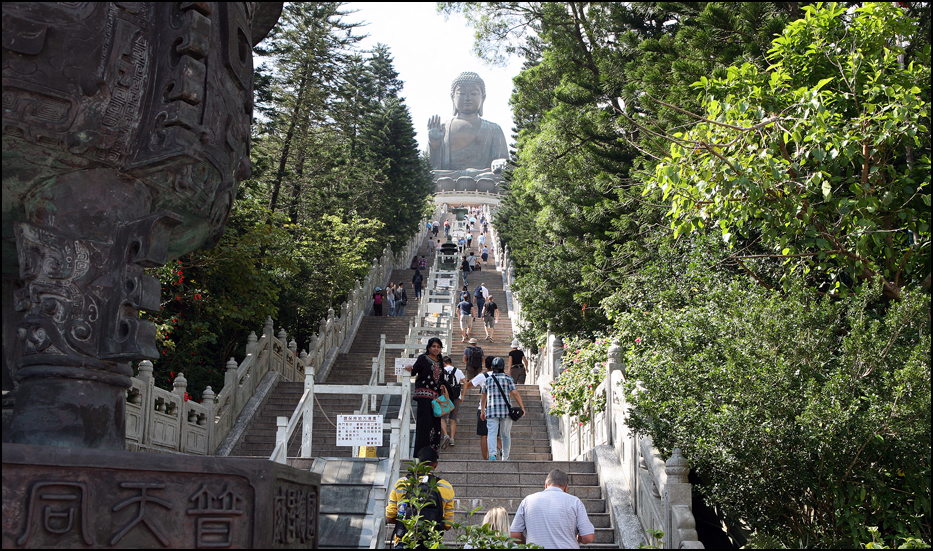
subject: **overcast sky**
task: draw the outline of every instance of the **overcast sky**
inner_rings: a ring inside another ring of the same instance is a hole
[[[465,71],[475,71],[485,81],[487,98],[484,104],[484,118],[501,126],[510,144],[513,124],[508,102],[512,89],[512,79],[521,69],[521,60],[517,57],[511,58],[508,68],[492,68],[487,66],[472,53],[474,32],[462,16],[452,16],[448,21],[436,11],[435,2],[350,2],[345,7],[346,11],[359,10],[355,14],[345,17],[348,22],[366,21],[368,25],[357,30],[355,34],[370,34],[360,47],[370,49],[380,42],[389,46],[399,78],[405,82],[402,94],[411,113],[421,150],[426,148],[427,121],[430,116],[437,114],[445,121],[453,115],[450,97],[450,84],[457,75]]]

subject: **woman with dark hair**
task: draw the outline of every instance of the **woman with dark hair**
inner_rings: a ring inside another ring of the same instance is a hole
[[[417,405],[415,449],[419,450],[426,446],[431,446],[436,452],[439,448],[441,435],[441,419],[434,416],[431,402],[442,394],[449,399],[446,387],[442,383],[442,373],[443,369],[441,353],[443,346],[441,340],[433,336],[427,343],[426,352],[418,357],[413,366],[406,367],[416,378],[415,389],[412,396]]]

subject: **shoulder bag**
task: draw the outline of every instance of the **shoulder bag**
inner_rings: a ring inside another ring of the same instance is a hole
[[[454,408],[452,402],[445,396],[442,394],[432,401],[433,416],[440,417],[451,412]]]
[[[506,403],[508,408],[508,414],[510,418],[514,421],[518,421],[524,414],[523,409],[517,407],[513,408],[504,393],[497,379],[494,375],[490,375],[498,388],[499,392],[503,399]]]

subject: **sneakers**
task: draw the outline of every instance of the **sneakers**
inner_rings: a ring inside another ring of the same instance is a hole
[[[449,441],[449,446],[451,447],[455,447],[455,440],[452,438],[450,438]]]
[[[444,435],[441,445],[440,444],[441,449],[446,449],[450,443],[451,441],[450,437],[448,435]]]
[[[488,459],[490,461],[495,461],[496,459],[496,455],[490,455]]]

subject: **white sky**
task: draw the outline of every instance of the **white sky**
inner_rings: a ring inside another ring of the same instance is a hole
[[[489,68],[472,53],[474,32],[461,15],[452,16],[448,21],[436,11],[436,2],[349,2],[344,11],[359,10],[343,19],[348,22],[369,22],[354,33],[370,35],[361,44],[361,49],[370,49],[380,42],[389,46],[399,78],[405,83],[401,94],[411,113],[421,150],[426,148],[427,120],[431,115],[440,115],[442,121],[451,118],[450,84],[457,75],[465,71],[475,71],[485,81],[487,98],[484,104],[483,118],[501,126],[510,144],[512,143],[512,114],[508,103],[512,90],[512,79],[521,70],[521,60],[514,55],[507,68]]]

